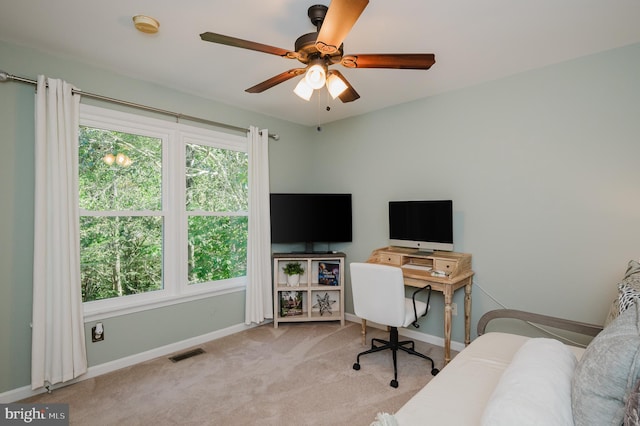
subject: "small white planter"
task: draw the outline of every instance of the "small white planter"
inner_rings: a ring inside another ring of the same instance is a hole
[[[300,276],[299,274],[295,274],[293,275],[287,275],[287,285],[292,287],[299,286]]]

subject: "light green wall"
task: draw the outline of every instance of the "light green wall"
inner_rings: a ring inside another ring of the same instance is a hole
[[[331,157],[316,174],[313,188],[353,192],[354,243],[346,249],[350,261],[365,261],[373,248],[387,245],[387,201],[394,199],[454,199],[454,249],[472,254],[476,274],[473,295],[473,328],[482,313],[497,306],[481,288],[506,306],[602,324],[629,260],[640,258],[640,193],[638,189],[640,178],[640,43],[450,93],[413,102],[324,126],[312,147],[315,158]],[[426,321],[419,331],[442,336],[441,297],[433,305],[435,319]],[[463,342],[463,316],[454,317],[453,339]],[[454,297],[462,313],[462,292]],[[347,306],[352,306],[350,292],[347,292]]]
[[[354,242],[333,247],[347,252],[348,262],[365,260],[373,249],[387,244],[387,202],[391,199],[453,198],[454,202],[455,250],[472,253],[477,285],[473,293],[473,327],[482,312],[497,306],[480,288],[508,306],[593,322],[602,322],[628,259],[638,258],[640,203],[636,186],[640,179],[639,107],[640,98],[640,45],[634,45],[326,125],[321,132],[178,92],[30,50],[0,43],[0,70],[33,78],[40,73],[64,79],[85,90],[245,127],[254,124],[280,134],[282,140],[270,143],[271,191],[353,192]],[[0,85],[0,195],[3,201],[0,218],[0,392],[29,384],[33,183],[33,87],[6,82]],[[88,343],[91,366],[243,322],[242,293],[104,320],[108,336],[101,349]],[[441,298],[434,301],[432,316],[419,331],[442,337]],[[462,342],[462,316],[454,317],[453,339]],[[347,310],[352,311],[351,296],[347,290]],[[462,307],[461,294],[453,299]]]
[[[29,365],[30,355],[31,287],[33,247],[33,188],[34,182],[33,167],[33,142],[34,136],[32,91],[26,90],[18,85],[0,86],[0,181],[0,196],[2,200],[0,213],[0,392],[30,383],[30,370]],[[26,112],[27,116],[22,115],[21,111]]]
[[[98,365],[147,350],[167,345],[193,337],[204,335],[218,329],[222,329],[244,323],[244,292],[236,292],[227,295],[203,299],[187,303],[173,305],[160,309],[155,309],[101,320],[105,326],[105,338],[103,342],[92,343],[87,339],[87,356],[92,365]],[[85,336],[91,336],[91,329],[95,322],[85,323]]]
[[[2,201],[0,217],[0,393],[28,385],[30,381],[30,360],[33,235],[34,158],[34,86],[7,82],[0,84],[0,194]],[[308,169],[312,163],[306,154],[312,135],[312,129],[231,107],[149,83],[128,78],[84,64],[66,61],[58,57],[0,42],[0,69],[12,74],[35,79],[39,73],[63,79],[86,91],[244,127],[255,125],[280,135],[280,141],[270,141],[271,188],[275,191],[302,191],[310,182]],[[89,365],[93,366],[235,325],[244,322],[244,292],[215,297],[103,320],[107,339],[99,343],[87,342]],[[297,178],[292,180],[284,170],[290,170]]]

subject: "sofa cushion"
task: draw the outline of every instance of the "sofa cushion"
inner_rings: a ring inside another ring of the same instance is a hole
[[[399,426],[397,421],[393,415],[385,412],[379,412],[377,415],[375,420],[369,425],[372,426]]]
[[[490,332],[476,338],[473,342],[458,354],[433,378],[399,410],[394,415],[401,426],[428,424],[442,426],[477,425],[492,391],[515,354],[529,338],[509,333]]]
[[[626,399],[640,376],[640,329],[638,304],[635,304],[621,314],[588,345],[576,368],[572,385],[572,407],[575,426],[592,425],[604,426],[609,425],[619,426],[623,421]]]
[[[571,406],[571,382],[577,362],[576,357],[568,347],[557,340],[544,338],[533,338],[525,343],[514,356],[510,365],[506,368],[488,402],[482,417],[481,424],[489,426],[536,425],[573,425]]]

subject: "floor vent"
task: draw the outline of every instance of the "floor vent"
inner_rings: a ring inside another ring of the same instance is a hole
[[[178,362],[183,360],[189,358],[205,353],[205,352],[202,348],[198,348],[193,350],[191,350],[168,358],[173,362]]]

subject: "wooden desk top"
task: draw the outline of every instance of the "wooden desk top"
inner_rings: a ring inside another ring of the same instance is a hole
[[[405,284],[414,287],[424,287],[426,281],[439,288],[450,286],[457,288],[475,274],[471,269],[471,255],[463,253],[447,252],[435,252],[431,254],[423,254],[414,249],[410,249],[394,247],[385,247],[373,251],[367,262],[400,267],[409,264],[428,266],[431,269],[402,268],[405,279]],[[433,270],[446,270],[451,274],[444,276],[432,275]]]

